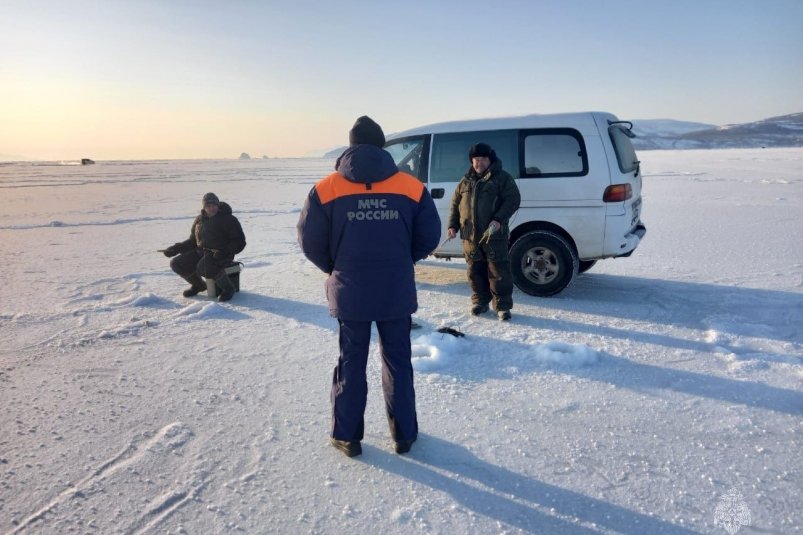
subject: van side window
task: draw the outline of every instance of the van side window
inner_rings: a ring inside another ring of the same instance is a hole
[[[383,148],[390,153],[399,170],[414,176],[424,183],[427,183],[427,172],[428,156],[426,138],[422,136],[410,138],[405,138],[397,140],[392,140]]]
[[[492,147],[501,161],[503,168],[515,178],[518,178],[518,147],[516,130],[497,130],[491,131],[466,132],[445,134],[435,134],[433,138],[430,182],[458,182],[467,172],[470,166],[468,154],[471,146],[478,143],[486,143]]]
[[[585,176],[588,172],[588,162],[584,142],[580,133],[572,129],[543,129],[523,131],[521,139],[523,159],[521,174],[522,178]]]

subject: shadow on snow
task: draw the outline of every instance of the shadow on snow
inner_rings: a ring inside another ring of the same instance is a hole
[[[530,533],[561,533],[584,534],[600,533],[600,528],[618,533],[633,534],[685,535],[697,532],[650,515],[639,513],[618,505],[540,481],[534,477],[514,472],[480,459],[465,447],[431,435],[419,434],[419,439],[409,455],[400,457],[369,445],[364,445],[365,455],[359,459],[379,468],[451,496],[455,501],[476,514],[496,520]]]
[[[756,382],[733,379],[637,362],[627,358],[600,352],[600,362],[592,366],[576,367],[543,364],[536,359],[532,345],[469,334],[468,339],[473,347],[446,367],[436,370],[438,374],[456,377],[469,381],[483,382],[489,379],[510,379],[510,374],[507,370],[512,366],[522,373],[539,371],[573,375],[587,379],[641,392],[666,390],[689,395],[796,415],[803,414],[803,393]],[[464,365],[460,364],[467,360],[471,363]]]
[[[604,316],[634,321],[669,325],[691,329],[724,331],[734,335],[763,337],[803,343],[803,330],[798,328],[803,319],[803,293],[689,282],[589,273],[579,275],[571,286],[556,296],[540,298],[515,290],[514,303],[525,304],[553,310]],[[423,269],[443,274],[444,283],[426,282],[427,277],[418,276],[418,289],[465,296],[467,304],[470,293],[465,277],[465,264],[430,261],[422,264]],[[605,327],[587,326],[595,332]],[[683,344],[695,343],[683,340]],[[675,343],[672,347],[683,347]]]
[[[286,317],[293,320],[323,328],[337,333],[338,327],[337,320],[330,316],[328,306],[324,304],[314,304],[282,298],[247,292],[238,292],[231,302],[241,308],[259,310]]]

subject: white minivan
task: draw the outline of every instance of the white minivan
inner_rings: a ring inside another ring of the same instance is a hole
[[[599,259],[630,256],[647,231],[641,220],[641,179],[639,162],[630,140],[632,123],[618,120],[612,113],[585,112],[449,122],[420,127],[388,136],[385,148],[392,155],[400,170],[410,173],[426,184],[439,211],[445,237],[452,195],[458,183],[469,167],[468,151],[472,144],[488,143],[502,161],[503,168],[514,177],[521,194],[521,207],[510,221],[510,257],[514,282],[523,292],[538,296],[552,296],[569,285],[577,274],[589,270]],[[440,258],[463,257],[460,239],[454,239],[441,246],[433,255]]]

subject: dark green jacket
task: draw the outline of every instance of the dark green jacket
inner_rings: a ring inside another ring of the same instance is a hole
[[[217,215],[210,218],[202,210],[193,223],[190,237],[183,242],[177,243],[173,246],[179,254],[196,248],[220,251],[220,257],[226,259],[232,259],[245,248],[246,242],[242,227],[238,220],[232,213],[231,206],[222,201],[219,206],[219,211]]]
[[[471,167],[459,183],[452,197],[448,228],[459,229],[461,239],[477,243],[493,219],[502,224],[502,229],[491,237],[492,241],[507,240],[509,235],[508,221],[518,209],[520,204],[520,193],[513,177],[502,169],[502,161],[496,158],[481,177]]]

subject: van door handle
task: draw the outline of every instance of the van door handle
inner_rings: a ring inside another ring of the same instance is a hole
[[[445,193],[445,189],[443,188],[436,188],[431,191],[431,195],[433,199],[439,199],[444,197]]]

